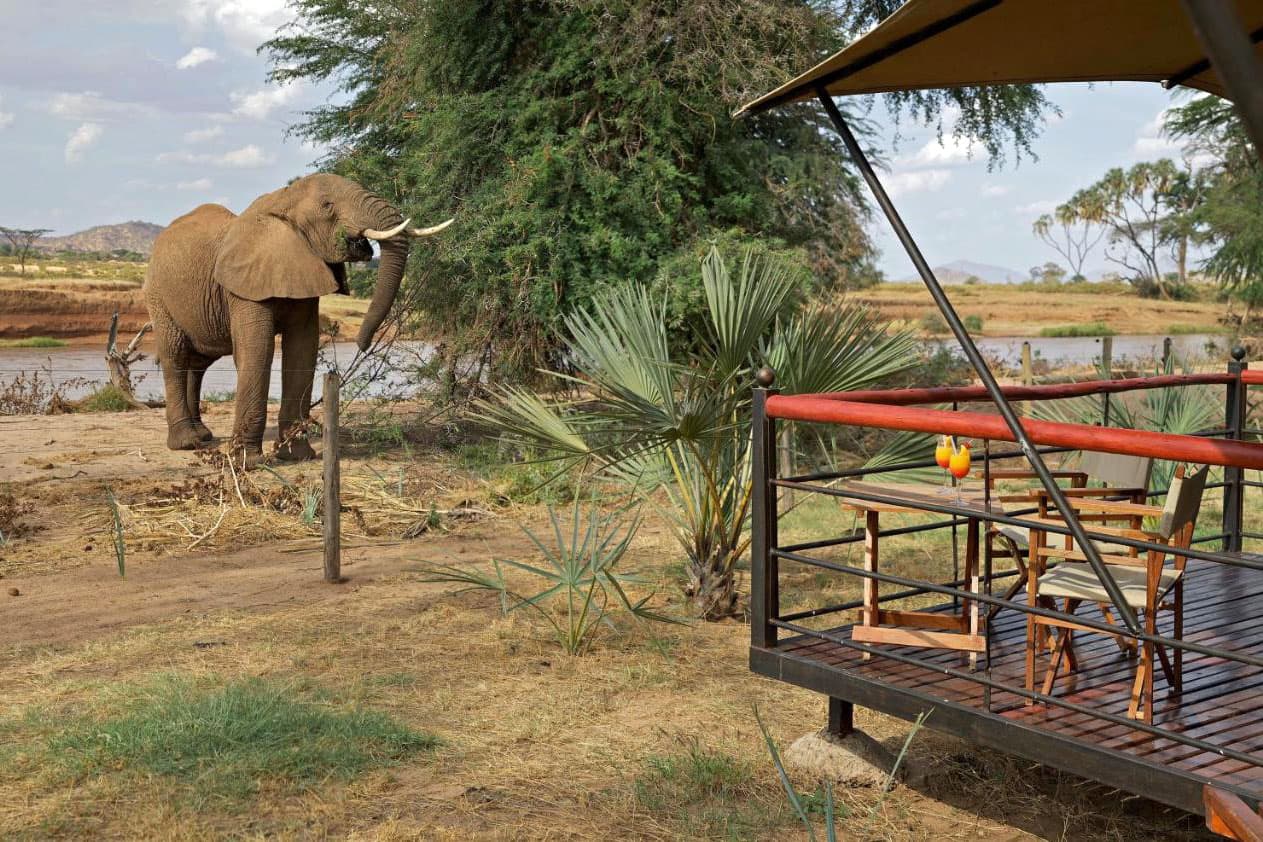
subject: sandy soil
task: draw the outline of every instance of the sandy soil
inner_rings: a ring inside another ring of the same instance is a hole
[[[1034,292],[1004,285],[959,286],[947,288],[949,298],[962,317],[977,315],[983,319],[983,330],[974,333],[996,336],[1036,336],[1041,327],[1103,322],[1119,334],[1164,334],[1174,332],[1218,332],[1218,320],[1225,311],[1225,304],[1213,302],[1176,302],[1103,294],[1055,292]],[[888,318],[915,324],[928,313],[936,312],[928,291],[920,284],[888,283],[853,294],[854,299],[871,305]]]
[[[502,616],[495,598],[423,581],[417,565],[475,565],[494,557],[539,561],[516,524],[543,525],[542,507],[496,507],[494,484],[461,470],[422,440],[391,454],[350,446],[343,468],[344,489],[373,474],[440,509],[474,501],[488,516],[403,541],[396,527],[357,526],[358,515],[345,513],[344,585],[323,584],[318,540],[295,517],[228,502],[224,509],[244,516],[192,549],[189,536],[135,537],[144,501],[164,500],[200,534],[213,521],[216,505],[181,503],[178,488],[211,472],[195,455],[165,451],[161,411],[0,419],[0,489],[29,506],[21,520],[45,528],[0,547],[0,724],[96,708],[117,689],[172,674],[212,683],[253,676],[320,686],[334,698],[354,700],[442,738],[439,754],[304,794],[262,798],[241,808],[213,804],[192,813],[170,800],[160,778],[80,780],[74,787],[0,774],[0,836],[7,838],[144,838],[575,839],[806,838],[788,810],[750,709],[756,702],[781,746],[823,724],[824,704],[811,693],[753,676],[746,668],[747,628],[740,622],[683,626],[624,626],[582,658],[566,657],[527,611]],[[881,799],[871,789],[838,792],[851,814],[841,838],[858,840],[1201,839],[1196,820],[925,731],[911,745],[912,780]],[[697,748],[722,753],[743,769],[737,802],[744,829],[720,833],[697,807],[651,807],[637,793],[659,761]],[[674,563],[679,554],[664,524],[651,517],[635,542],[627,567],[644,572],[670,611],[681,611]],[[126,577],[116,571],[105,485],[129,506]],[[860,710],[859,725],[896,748],[908,733],[908,723]],[[303,488],[319,471],[312,464],[279,468],[289,481]],[[231,405],[212,405],[205,414],[212,429],[226,429]]]

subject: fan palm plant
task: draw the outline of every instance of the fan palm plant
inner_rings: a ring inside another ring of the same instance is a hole
[[[1207,386],[1166,387],[1146,390],[1136,402],[1115,398],[1110,402],[1109,425],[1120,428],[1150,430],[1179,434],[1189,434],[1212,428],[1222,419],[1223,401]],[[1082,424],[1100,423],[1104,417],[1103,396],[1084,396],[1057,401],[1036,403],[1033,415],[1039,419]],[[1167,460],[1159,460],[1154,463],[1152,482],[1154,488],[1169,488],[1177,463]],[[1154,375],[1170,375],[1176,372],[1176,359],[1171,355],[1156,367]],[[1098,362],[1098,378],[1109,379],[1109,375]],[[1194,373],[1186,364],[1182,369],[1184,374]]]
[[[840,391],[867,387],[916,364],[915,340],[909,332],[893,332],[864,306],[808,306],[802,301],[802,281],[782,264],[747,253],[739,271],[733,274],[714,248],[701,263],[707,308],[699,339],[689,352],[672,353],[663,304],[641,288],[630,287],[614,291],[567,319],[567,353],[576,374],[554,373],[581,397],[574,400],[553,400],[521,388],[505,388],[478,406],[481,417],[499,428],[507,440],[560,461],[561,472],[576,466],[626,482],[643,495],[664,488],[669,505],[663,507],[688,562],[686,593],[700,616],[715,620],[737,611],[736,565],[747,551],[751,498],[749,421],[753,371],[764,363],[774,366],[784,392]]]

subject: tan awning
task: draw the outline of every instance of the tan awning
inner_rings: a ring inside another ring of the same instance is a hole
[[[1105,81],[1173,82],[1223,96],[1225,92],[1215,72],[1210,68],[1179,0],[910,0],[877,27],[813,69],[741,108],[738,115],[760,112],[784,103],[812,98],[821,84],[833,96],[994,84]],[[1257,42],[1263,28],[1263,0],[1235,0],[1242,22]]]

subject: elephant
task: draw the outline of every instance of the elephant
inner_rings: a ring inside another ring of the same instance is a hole
[[[320,295],[348,292],[345,263],[371,259],[371,241],[379,241],[381,257],[372,298],[356,341],[366,351],[393,304],[403,276],[411,238],[434,235],[453,222],[415,230],[390,203],[343,176],[321,173],[298,178],[287,186],[257,198],[239,217],[221,205],[205,204],[174,220],[155,240],[143,288],[164,381],[168,448],[176,450],[198,449],[214,438],[200,416],[201,385],[206,369],[216,360],[231,353],[238,373],[232,449],[242,448],[248,465],[261,459],[275,337],[281,335],[282,393],[279,415],[280,459],[295,460],[315,457],[310,444],[292,428],[308,417],[319,339],[318,306]]]

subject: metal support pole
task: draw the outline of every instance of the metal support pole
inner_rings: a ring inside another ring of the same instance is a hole
[[[1222,526],[1225,534],[1224,549],[1229,552],[1240,552],[1242,547],[1244,472],[1240,467],[1225,466],[1224,471]],[[1245,360],[1246,350],[1238,345],[1231,350],[1232,358],[1228,364],[1227,372],[1238,378],[1226,385],[1225,424],[1230,439],[1240,441],[1242,437],[1246,418],[1247,397],[1245,384],[1240,381],[1240,373],[1249,367]]]
[[[1067,526],[1074,540],[1104,587],[1124,626],[1134,634],[1142,631],[1135,613],[1125,599],[1116,581],[1103,562],[1095,545],[1087,536],[1076,513],[1057,484],[994,377],[890,199],[863,150],[826,89],[819,86],[817,95],[890,224],[994,403]]]
[[[777,543],[777,488],[770,483],[776,478],[777,462],[776,420],[767,416],[766,397],[779,393],[774,389],[775,373],[771,368],[762,368],[756,376],[758,386],[753,390],[752,409],[751,469],[752,473],[751,580],[750,606],[751,647],[773,648],[777,641],[777,630],[771,621],[779,615],[778,572],[779,560],[771,553]]]
[[[1181,0],[1201,44],[1242,120],[1258,154],[1263,158],[1263,70],[1253,44],[1237,13],[1236,4],[1217,0]]]

